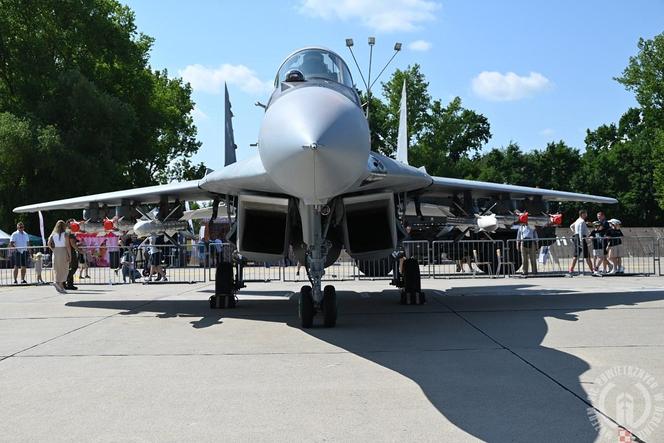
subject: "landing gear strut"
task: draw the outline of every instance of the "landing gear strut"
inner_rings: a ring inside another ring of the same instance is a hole
[[[215,279],[215,295],[210,296],[209,303],[211,309],[231,309],[236,307],[237,299],[235,294],[240,288],[244,287],[241,277],[241,263],[237,270],[237,277],[234,276],[233,263],[224,261],[217,264]]]
[[[301,204],[300,209],[303,225],[303,237],[307,245],[305,266],[312,286],[303,286],[300,291],[299,310],[300,323],[303,328],[309,328],[313,326],[313,320],[316,313],[321,313],[323,318],[323,326],[328,327],[335,327],[337,318],[337,300],[335,287],[328,285],[322,290],[322,279],[325,273],[324,266],[331,243],[325,239],[332,219],[329,207],[306,205]],[[324,227],[321,219],[326,216],[326,222]]]

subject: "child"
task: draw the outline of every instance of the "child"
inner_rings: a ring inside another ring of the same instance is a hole
[[[134,255],[130,249],[126,249],[123,254],[120,261],[120,266],[122,271],[123,283],[126,283],[128,276],[131,282],[131,283],[135,283],[135,279],[136,275],[135,270],[135,259]]]
[[[83,246],[79,248],[78,259],[80,271],[79,274],[79,280],[85,278],[90,278],[89,273],[89,268],[87,258],[87,248]],[[83,274],[85,271],[85,277]]]
[[[36,281],[39,286],[39,284],[43,284],[45,283],[42,278],[43,259],[43,255],[41,252],[37,252],[37,253],[33,255],[34,268],[36,276]]]
[[[622,240],[623,234],[620,228],[622,223],[617,219],[611,219],[609,222],[610,228],[607,232],[606,236],[608,240],[608,259],[613,263],[614,267],[610,274],[624,274],[624,269],[622,265]]]

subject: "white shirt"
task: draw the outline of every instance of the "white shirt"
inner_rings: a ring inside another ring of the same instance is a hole
[[[517,240],[536,239],[538,238],[538,235],[535,229],[530,227],[530,226],[525,224],[519,226],[517,234]]]
[[[16,247],[17,251],[22,252],[27,251],[29,240],[29,235],[25,232],[21,232],[17,230],[11,234],[10,238],[10,242],[13,242],[14,246]]]
[[[64,232],[59,234],[55,233],[52,234],[51,237],[53,239],[54,247],[65,247],[68,239],[68,235]]]
[[[574,233],[575,235],[579,235],[579,237],[583,238],[588,236],[589,234],[589,229],[584,219],[580,217],[570,226],[570,228]]]

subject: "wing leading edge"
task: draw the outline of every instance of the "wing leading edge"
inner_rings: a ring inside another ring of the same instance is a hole
[[[25,213],[50,210],[67,210],[88,208],[91,203],[104,204],[110,206],[119,206],[126,202],[132,202],[149,204],[154,203],[159,203],[163,195],[173,199],[188,200],[210,200],[214,194],[199,188],[199,180],[190,181],[152,186],[127,190],[110,192],[53,201],[23,206],[14,209],[14,213]]]
[[[498,194],[509,194],[511,198],[520,198],[532,196],[539,196],[548,201],[570,201],[609,204],[614,204],[618,202],[616,199],[608,197],[538,188],[477,181],[460,179],[441,177],[433,177],[433,184],[424,190],[424,195],[434,195],[440,193],[444,193],[470,191],[477,195],[490,197]]]
[[[218,171],[213,172],[199,180],[196,180],[110,192],[40,203],[18,207],[14,209],[14,213],[22,213],[53,210],[68,210],[89,208],[90,204],[99,204],[111,207],[132,204],[155,204],[161,202],[165,196],[171,201],[213,200],[215,196],[231,194],[235,195],[243,191],[277,193],[281,192],[267,174],[259,156],[255,156],[231,164]]]

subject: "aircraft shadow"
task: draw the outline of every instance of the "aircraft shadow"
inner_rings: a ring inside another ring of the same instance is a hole
[[[310,335],[405,376],[417,383],[430,402],[445,418],[464,431],[484,441],[543,441],[548,440],[595,441],[599,435],[589,420],[583,400],[588,398],[579,378],[590,368],[587,362],[571,354],[541,345],[548,331],[546,318],[576,321],[578,312],[621,306],[636,306],[640,303],[663,299],[664,291],[649,291],[591,294],[570,293],[553,289],[534,290],[526,283],[500,287],[499,293],[490,293],[484,288],[454,288],[429,298],[425,306],[400,306],[396,289],[376,293],[339,292],[339,319],[337,329],[315,328],[304,331]],[[222,325],[224,318],[242,318],[285,323],[294,328],[300,328],[296,314],[297,296],[287,292],[251,291],[244,294],[237,310],[211,311],[206,300],[110,300],[69,302],[68,306],[123,310],[122,315],[156,313],[159,318],[192,317],[192,327],[200,328]],[[526,360],[538,351],[538,362],[545,362],[542,372]],[[559,374],[548,377],[546,368],[560,369]],[[518,336],[518,346],[503,345]],[[281,295],[283,299],[258,299],[267,296]]]

